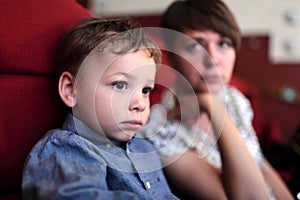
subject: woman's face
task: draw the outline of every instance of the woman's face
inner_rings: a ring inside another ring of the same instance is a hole
[[[176,68],[189,82],[195,91],[196,92],[210,92],[215,93],[221,90],[224,86],[228,84],[231,78],[236,57],[236,53],[230,38],[224,37],[217,33],[212,31],[186,30],[183,32],[187,37],[184,39],[180,38],[176,38],[174,42],[174,51],[181,55],[173,60]]]

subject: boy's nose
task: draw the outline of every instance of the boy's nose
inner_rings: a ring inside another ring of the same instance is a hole
[[[129,106],[129,110],[132,111],[144,111],[147,105],[147,101],[148,101],[147,97],[145,97],[145,95],[140,91],[135,92],[132,96],[131,95]]]

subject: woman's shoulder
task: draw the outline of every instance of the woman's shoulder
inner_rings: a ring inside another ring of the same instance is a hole
[[[228,87],[226,93],[226,99],[225,101],[226,107],[228,111],[232,118],[237,120],[240,121],[244,121],[244,123],[250,123],[252,120],[253,116],[253,112],[250,101],[243,95],[244,94],[234,87]]]
[[[249,100],[243,93],[236,88],[231,86],[228,86],[225,93],[226,98],[225,102],[228,104],[235,105],[237,107],[242,109],[243,110],[252,110],[250,101]]]
[[[232,97],[238,99],[242,101],[247,101],[245,102],[249,101],[246,97],[240,90],[233,86],[228,86],[226,90],[227,93]]]

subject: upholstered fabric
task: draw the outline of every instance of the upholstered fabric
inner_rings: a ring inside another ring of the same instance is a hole
[[[60,125],[65,117],[64,110],[57,93],[57,86],[54,74],[55,70],[54,61],[55,53],[59,39],[63,34],[67,30],[81,19],[90,16],[89,12],[78,4],[75,0],[49,0],[42,3],[38,0],[2,0],[0,8],[1,15],[0,18],[0,181],[0,199],[16,199],[20,198],[21,179],[23,164],[28,153],[37,140],[48,130],[56,127]]]

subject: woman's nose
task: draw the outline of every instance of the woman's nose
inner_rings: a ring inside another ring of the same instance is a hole
[[[205,56],[204,54],[203,63],[205,67],[206,68],[210,68],[214,66],[215,65],[213,60],[211,56],[208,54],[206,54]]]
[[[149,101],[149,100],[141,91],[137,91],[130,97],[129,104],[129,110],[132,111],[144,111],[147,105],[147,101]]]
[[[205,63],[207,67],[211,67],[215,65],[218,65],[219,60],[220,56],[219,52],[218,51],[217,47],[216,47],[213,45],[208,45],[208,47],[206,49],[208,55],[207,55],[205,59]]]

